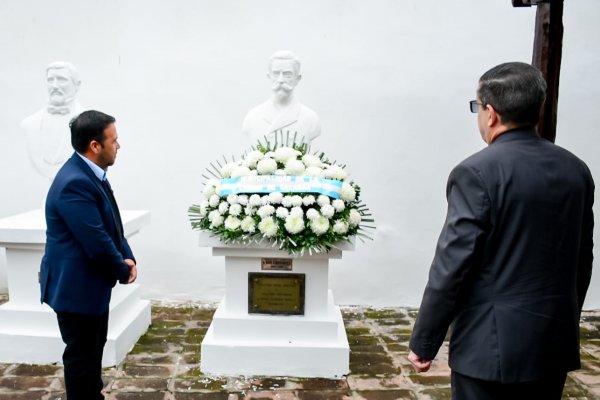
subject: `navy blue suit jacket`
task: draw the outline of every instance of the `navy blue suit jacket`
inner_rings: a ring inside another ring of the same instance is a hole
[[[126,282],[129,276],[129,268],[124,262],[124,258],[134,259],[131,249],[122,234],[123,230],[120,224],[119,210],[112,207],[106,190],[90,168],[77,154],[73,154],[56,175],[47,195],[45,212],[47,228],[45,253],[42,260],[40,273],[41,301],[46,303],[57,312],[67,312],[92,315],[99,315],[108,311],[112,288],[117,281]]]
[[[446,222],[440,235],[418,317],[414,327],[410,348],[418,355],[430,360],[434,358],[451,324],[449,364],[453,370],[464,375],[485,380],[509,383],[539,380],[557,373],[579,368],[579,317],[591,277],[593,254],[593,216],[594,184],[587,166],[571,153],[538,136],[533,130],[515,130],[500,135],[491,145],[460,163],[450,174],[447,187],[448,208]]]

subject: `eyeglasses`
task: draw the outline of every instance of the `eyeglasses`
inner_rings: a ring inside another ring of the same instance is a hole
[[[484,106],[484,104],[482,103],[478,103],[477,100],[473,100],[469,102],[470,107],[470,111],[473,113],[477,113],[478,111],[478,106]]]

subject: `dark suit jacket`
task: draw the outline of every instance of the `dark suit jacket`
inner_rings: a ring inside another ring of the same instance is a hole
[[[106,190],[87,164],[77,154],[73,154],[57,174],[49,190],[46,203],[47,240],[40,273],[41,301],[46,303],[56,311],[95,315],[107,313],[112,289],[118,279],[125,283],[129,275],[129,268],[124,262],[125,258],[134,259],[131,249],[122,234],[123,229],[120,223],[119,210],[112,207]]]
[[[538,380],[554,372],[563,372],[579,368],[579,316],[591,277],[593,237],[593,205],[594,184],[587,166],[574,155],[544,139],[539,138],[533,130],[514,130],[501,135],[491,145],[463,161],[451,172],[447,186],[448,212],[438,243],[421,306],[409,347],[418,355],[428,359],[434,358],[451,323],[450,355],[449,363],[453,371],[475,378],[506,383]]]

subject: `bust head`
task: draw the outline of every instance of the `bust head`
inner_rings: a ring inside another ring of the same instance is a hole
[[[49,104],[56,106],[63,106],[72,102],[78,92],[81,82],[79,75],[76,69],[71,63],[65,62],[53,62],[46,67],[47,86],[49,97]]]
[[[277,99],[284,99],[290,97],[294,89],[301,79],[300,68],[300,62],[293,52],[283,50],[285,51],[278,51],[271,56],[267,76],[272,81],[272,89]]]

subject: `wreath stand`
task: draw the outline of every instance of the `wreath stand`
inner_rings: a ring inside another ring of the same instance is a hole
[[[293,256],[270,245],[231,245],[223,243],[216,237],[200,232],[200,247],[212,247],[212,256],[223,256],[225,260],[225,294],[216,311],[201,346],[200,370],[205,374],[231,376],[281,376],[339,378],[349,372],[349,346],[340,310],[334,303],[332,292],[328,287],[329,260],[342,258],[342,250],[353,250],[354,246],[344,243],[327,253],[297,255]]]

